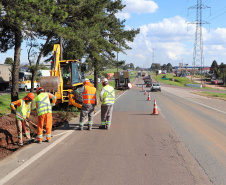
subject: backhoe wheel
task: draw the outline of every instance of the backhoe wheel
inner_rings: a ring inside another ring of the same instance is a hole
[[[75,102],[81,104],[83,103],[83,98],[81,93],[77,94],[75,96]]]

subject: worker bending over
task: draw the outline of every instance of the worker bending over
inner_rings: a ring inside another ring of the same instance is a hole
[[[91,130],[92,128],[93,122],[94,110],[96,103],[97,105],[96,94],[96,89],[93,85],[89,80],[90,79],[85,79],[83,83],[84,86],[80,88],[79,88],[74,92],[77,93],[82,93],[83,99],[82,108],[80,114],[79,130],[83,130],[84,122],[87,115],[88,115],[88,130]]]
[[[16,121],[18,137],[18,144],[19,146],[23,146],[22,129],[24,129],[26,136],[26,138],[30,140],[30,132],[29,123],[29,119],[31,108],[31,101],[35,99],[35,95],[32,93],[28,93],[27,96],[26,96],[22,99],[16,100],[18,101],[11,102],[10,106],[13,111],[13,112],[16,116]],[[28,127],[25,126],[27,125]]]
[[[43,130],[44,122],[46,125],[46,142],[50,142],[51,140],[52,122],[52,107],[50,101],[50,99],[52,99],[52,103],[54,106],[56,102],[56,98],[53,94],[45,92],[45,91],[42,87],[38,87],[40,88],[37,88],[36,92],[38,96],[35,98],[36,104],[36,109],[38,113],[38,122],[37,135],[38,143],[41,143],[43,139]]]
[[[115,99],[115,91],[113,87],[109,85],[109,83],[107,79],[105,77],[102,82],[103,88],[101,89],[100,96],[100,101],[102,102],[101,109],[101,126],[98,127],[101,129],[108,129],[110,128],[112,116],[113,106]]]

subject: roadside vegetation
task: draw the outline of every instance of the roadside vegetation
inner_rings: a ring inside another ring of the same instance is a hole
[[[185,85],[188,84],[199,84],[195,82],[192,82],[189,78],[185,77],[177,77],[172,74],[159,74],[161,75],[156,75],[158,76],[153,75],[153,78],[158,81],[162,83],[164,83],[170,85],[180,86],[181,87],[195,88],[197,87],[189,87]],[[207,87],[203,87],[203,89],[211,89],[213,88]]]
[[[157,76],[156,77],[153,73],[153,78],[161,83],[165,83],[165,84],[177,86],[191,88],[197,88],[195,87],[190,87],[184,85],[186,84],[194,84],[189,78],[183,77],[175,77],[174,75],[170,74],[161,74]],[[210,92],[206,92],[202,91],[204,92],[194,92],[194,93],[202,96],[206,96],[206,97],[219,99],[226,100],[226,93]],[[212,89],[214,88],[208,87],[204,87],[201,89]],[[198,83],[194,83],[196,84],[198,84]]]
[[[226,100],[226,93],[222,93],[212,92],[195,92],[195,94],[196,94],[208,97],[218,99]]]

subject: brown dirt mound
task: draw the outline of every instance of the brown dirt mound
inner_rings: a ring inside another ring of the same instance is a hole
[[[17,132],[15,115],[14,114],[10,114],[8,115],[4,115],[1,117],[0,118],[0,160],[1,160],[7,156],[10,155],[18,149],[21,147],[19,146],[18,145],[18,137]],[[66,119],[63,113],[53,113],[53,130],[57,128],[63,124]],[[38,117],[36,112],[32,112],[30,117],[30,121],[31,121],[37,125],[37,123]],[[37,133],[37,128],[31,124],[30,123],[31,135],[32,137],[36,137]],[[23,136],[24,145],[26,146],[29,143],[26,143],[27,139]],[[74,115],[69,113],[69,116],[67,117],[75,117]]]

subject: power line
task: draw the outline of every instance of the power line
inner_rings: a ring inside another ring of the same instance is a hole
[[[196,21],[191,24],[196,24],[195,40],[194,44],[193,59],[193,74],[194,72],[194,68],[198,66],[200,66],[201,72],[203,69],[204,65],[203,48],[202,28],[202,25],[205,24],[210,24],[207,22],[202,20],[202,9],[206,9],[211,7],[205,6],[207,5],[202,4],[202,0],[197,0],[197,5],[195,5],[189,8],[190,9],[196,9]]]

